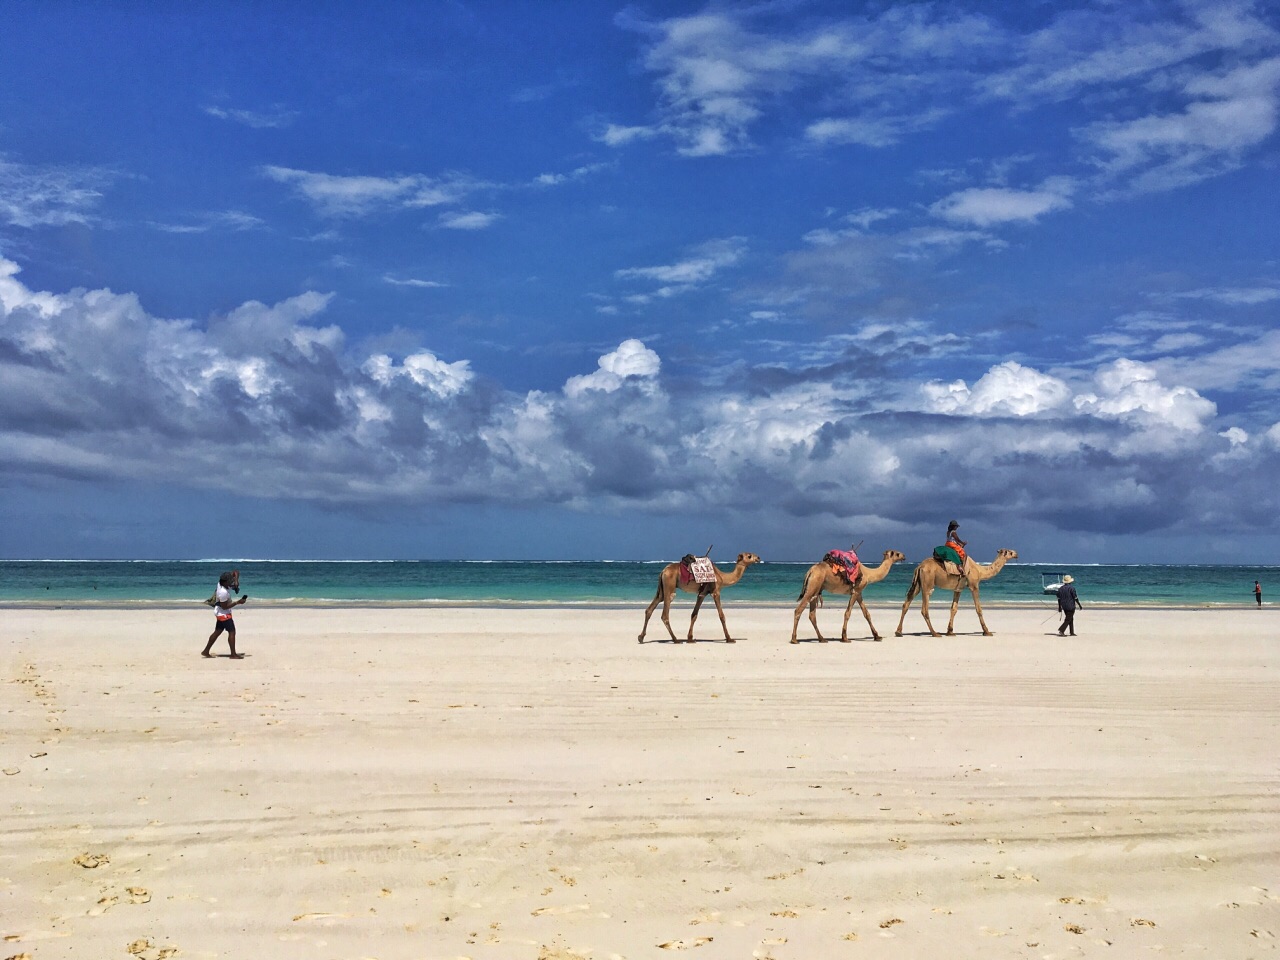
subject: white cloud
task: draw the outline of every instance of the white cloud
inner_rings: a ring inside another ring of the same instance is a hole
[[[929,408],[942,413],[982,416],[1009,416],[1026,417],[1056,410],[1070,398],[1071,392],[1066,382],[1011,361],[993,367],[970,388],[962,379],[949,384],[928,383],[922,387]]]
[[[1035,222],[1041,215],[1072,207],[1070,197],[1075,187],[1074,181],[1067,178],[1052,178],[1035,190],[1016,190],[1002,187],[972,188],[957,192],[933,204],[930,210],[936,215],[949,220],[984,227],[1013,222]]]
[[[906,135],[930,128],[935,125],[947,115],[946,111],[934,107],[909,116],[868,116],[852,118],[826,118],[809,124],[804,131],[805,138],[821,145],[840,144],[853,144],[876,148],[888,147],[899,143]]]
[[[1187,386],[1167,388],[1160,384],[1154,367],[1121,358],[1099,369],[1095,376],[1098,392],[1078,395],[1073,399],[1076,409],[1103,418],[1131,419],[1141,423],[1157,424],[1191,432],[1199,432],[1216,413],[1216,405]]]
[[[1268,330],[1245,341],[1206,351],[1190,357],[1162,360],[1160,364],[1162,371],[1200,389],[1235,389],[1246,383],[1257,382],[1264,390],[1280,389],[1280,330]]]
[[[1210,300],[1229,305],[1252,306],[1280,299],[1280,287],[1272,286],[1252,287],[1204,288],[1180,292],[1172,296],[1179,298]]]
[[[615,277],[626,280],[637,279],[655,281],[666,285],[657,295],[666,296],[705,282],[721,270],[735,264],[746,254],[745,238],[732,237],[724,239],[709,241],[695,249],[692,256],[672,264],[646,267],[624,268],[615,271]]]
[[[59,226],[71,223],[90,223],[94,218],[96,209],[103,196],[101,189],[112,179],[109,174],[101,170],[67,167],[38,167],[13,163],[0,159],[0,222],[19,227]]]
[[[1152,345],[1152,350],[1157,353],[1171,353],[1189,350],[1203,345],[1208,341],[1203,335],[1192,332],[1181,332],[1162,335]]]
[[[384,354],[375,354],[367,359],[361,369],[374,381],[383,385],[389,385],[398,377],[405,377],[439,397],[447,399],[458,395],[472,382],[474,375],[469,368],[469,361],[465,360],[447,363],[428,350],[407,355],[398,367],[391,358]]]
[[[488,212],[469,211],[467,212],[454,212],[440,214],[439,221],[441,226],[449,229],[468,230],[478,230],[485,229],[501,218],[499,214]]]
[[[189,223],[166,223],[154,222],[150,225],[163,232],[177,234],[202,234],[219,230],[226,230],[238,232],[262,228],[266,223],[256,216],[239,211],[231,210],[197,215]]]
[[[631,13],[619,20],[652,38],[643,63],[657,78],[659,123],[635,126],[609,125],[600,138],[613,146],[662,135],[674,138],[678,152],[695,157],[720,155],[751,147],[750,128],[785,96],[811,87],[825,98],[845,100],[852,115],[811,122],[806,135],[815,143],[858,143],[884,147],[908,132],[933,124],[941,113],[933,106],[889,112],[907,89],[939,85],[938,65],[970,58],[975,51],[999,43],[998,30],[985,18],[918,5],[892,7],[875,17],[850,17],[788,31],[752,29],[757,11],[716,10],[652,23],[636,21]]]
[[[1055,16],[1048,25],[1021,38],[1017,64],[1009,69],[992,74],[983,81],[984,88],[992,94],[1012,100],[1038,102],[1045,98],[1064,99],[1094,87],[1114,89],[1158,76],[1205,55],[1246,52],[1276,42],[1275,30],[1253,14],[1248,3],[1201,4],[1185,3],[1165,6],[1158,17],[1136,17],[1132,7],[1119,6],[1090,9],[1067,9]]]
[[[313,290],[274,304],[250,301],[207,324],[149,316],[136,297],[104,290],[44,292],[26,288],[14,263],[0,262],[0,472],[32,482],[53,474],[234,490],[240,495],[337,503],[558,503],[588,509],[625,505],[674,513],[708,503],[731,503],[747,516],[836,518],[870,514],[887,523],[913,523],[944,481],[958,508],[1009,521],[1124,534],[1178,523],[1190,531],[1218,529],[1229,512],[1278,508],[1272,479],[1280,465],[1280,424],[1251,422],[1244,412],[1218,422],[1214,404],[1171,372],[1175,368],[1120,360],[1091,371],[1047,373],[1013,361],[992,365],[975,383],[927,384],[848,366],[847,358],[868,354],[873,368],[905,343],[914,359],[940,338],[923,322],[887,320],[858,325],[841,337],[817,338],[804,353],[811,369],[742,366],[720,376],[664,378],[663,359],[640,339],[626,338],[556,390],[515,393],[473,371],[471,362],[416,345],[403,353],[365,352],[323,319],[331,297]],[[1203,497],[1202,474],[1186,465],[1214,464],[1216,496]]]
[[[616,350],[600,357],[597,370],[591,374],[572,377],[564,385],[564,393],[571,397],[577,397],[589,391],[613,392],[619,389],[628,378],[651,379],[657,377],[661,366],[659,356],[638,339],[630,339],[622,342]]]
[[[360,217],[389,207],[416,208],[460,203],[470,194],[489,186],[458,173],[436,178],[416,174],[391,177],[333,175],[278,166],[262,167],[262,173],[270,179],[293,187],[323,215],[334,217]]]
[[[1108,154],[1105,167],[1113,174],[1131,174],[1131,188],[1140,192],[1169,189],[1189,184],[1237,167],[1243,152],[1261,143],[1275,131],[1280,110],[1280,56],[1256,64],[1238,67],[1222,75],[1196,76],[1182,88],[1189,101],[1180,112],[1153,113],[1135,120],[1098,122],[1081,129],[1081,136]]]
[[[232,121],[256,129],[282,128],[290,125],[298,115],[296,111],[289,110],[278,104],[266,111],[254,111],[213,106],[204,107],[206,113],[217,118]]]
[[[396,286],[401,286],[419,288],[441,288],[449,286],[448,284],[436,281],[418,279],[416,278],[408,278],[400,279],[386,273],[382,278],[384,282]]]

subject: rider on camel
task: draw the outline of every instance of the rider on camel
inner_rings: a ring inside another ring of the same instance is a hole
[[[959,524],[958,520],[951,520],[948,526],[945,545],[935,548],[934,555],[940,562],[951,561],[958,568],[963,571],[967,557],[965,549],[967,542],[961,539],[958,532]]]

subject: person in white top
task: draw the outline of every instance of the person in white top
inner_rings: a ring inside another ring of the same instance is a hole
[[[236,651],[236,629],[232,615],[232,608],[245,603],[248,598],[248,594],[232,601],[232,592],[239,593],[239,578],[238,571],[225,572],[220,576],[218,585],[213,596],[216,625],[202,653],[203,657],[209,658],[213,656],[210,651],[217,638],[225,631],[227,635],[231,659],[242,659],[243,655]]]

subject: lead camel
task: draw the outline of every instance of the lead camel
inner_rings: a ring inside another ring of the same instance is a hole
[[[729,634],[720,598],[721,588],[736,584],[740,580],[748,566],[762,562],[754,553],[739,553],[734,570],[726,573],[714,566],[716,580],[714,584],[701,584],[695,581],[680,582],[679,572],[681,566],[679,562],[668,564],[661,572],[656,594],[646,611],[642,629],[637,642],[644,643],[649,619],[660,601],[663,605],[661,618],[673,642],[680,643],[670,625],[669,616],[671,602],[677,590],[698,594],[692,613],[686,642],[694,642],[693,635],[694,625],[703,601],[709,594],[713,599],[724,631],[726,643],[736,642]]]

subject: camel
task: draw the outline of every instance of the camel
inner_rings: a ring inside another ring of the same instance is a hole
[[[679,577],[680,562],[667,564],[661,572],[656,595],[646,610],[644,624],[637,642],[644,643],[648,622],[658,603],[663,602],[661,618],[673,642],[680,643],[670,625],[669,613],[672,600],[677,590],[698,594],[692,613],[686,642],[693,643],[694,624],[704,600],[709,594],[714,601],[728,644],[736,642],[729,634],[720,598],[721,588],[736,584],[740,580],[748,566],[762,562],[754,553],[739,553],[734,570],[727,573],[715,567],[716,583],[712,584],[701,584],[694,581],[681,583]]]
[[[809,608],[809,618],[821,643],[829,642],[819,631],[816,613],[823,592],[841,595],[849,595],[850,599],[844,617],[840,641],[844,643],[850,642],[847,636],[848,623],[855,603],[859,606],[871,630],[873,639],[878,642],[882,639],[876,630],[862,596],[866,587],[885,578],[894,563],[905,560],[905,554],[894,550],[885,550],[881,564],[875,568],[870,568],[863,564],[855,584],[851,585],[833,571],[830,563],[822,562],[815,564],[807,571],[795,611],[791,643],[797,643],[797,629],[802,610],[807,604]]]
[[[946,635],[954,636],[954,624],[961,592],[967,588],[971,593],[977,614],[985,636],[993,635],[985,623],[979,598],[979,586],[982,581],[992,578],[1001,570],[1007,561],[1017,558],[1017,552],[1011,549],[999,549],[995,561],[988,566],[974,562],[970,557],[961,575],[948,574],[940,563],[930,557],[916,567],[902,610],[902,617],[895,633],[898,637],[903,636],[903,624],[908,610],[917,592],[922,595],[922,613],[933,637],[942,636],[933,627],[929,617],[929,598],[933,589],[938,588],[954,591]]]

